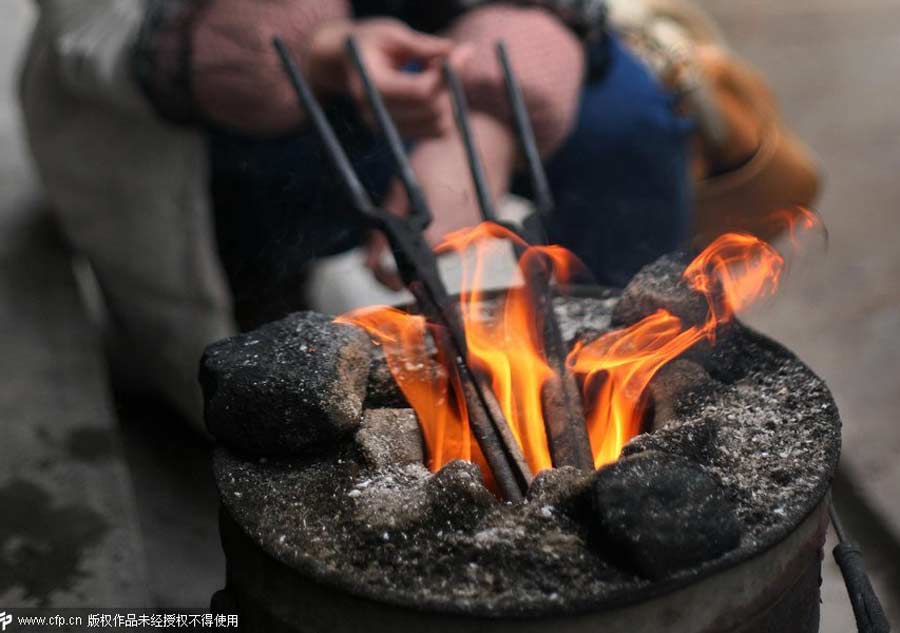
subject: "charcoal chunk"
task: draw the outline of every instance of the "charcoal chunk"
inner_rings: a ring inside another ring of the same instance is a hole
[[[348,493],[355,505],[354,520],[361,530],[382,539],[386,533],[419,529],[427,525],[439,529],[465,530],[473,528],[498,501],[485,486],[480,469],[471,462],[457,460],[447,464],[436,473],[430,474],[422,464],[393,465],[378,471],[374,477],[364,480]]]
[[[444,466],[428,480],[426,487],[431,507],[431,519],[455,529],[471,528],[493,507],[499,503],[496,497],[486,488],[480,468],[471,461],[455,460]]]
[[[737,547],[741,536],[740,527],[732,505],[728,500],[719,482],[697,465],[683,458],[655,451],[648,451],[623,459],[599,470],[594,479],[592,492],[595,530],[598,546],[603,548],[623,566],[643,577],[656,580],[664,578],[678,571],[718,557]]]
[[[376,347],[373,351],[366,395],[365,406],[372,409],[383,408],[402,408],[410,406],[398,385],[388,366],[383,350]]]
[[[705,322],[708,311],[708,304],[706,298],[689,287],[682,276],[683,271],[688,262],[683,255],[666,255],[641,269],[627,285],[612,315],[612,325],[619,327],[632,325],[661,309],[665,309],[681,319],[685,326],[700,325]]]
[[[691,398],[708,392],[714,387],[715,383],[706,370],[699,364],[687,359],[676,359],[662,367],[653,378],[649,384],[648,389],[652,399],[654,413],[652,429],[660,429],[677,420],[679,413],[679,408],[690,402]]]
[[[535,476],[529,488],[526,498],[527,502],[542,507],[550,507],[574,519],[579,520],[588,516],[591,505],[591,486],[593,479],[593,472],[588,472],[569,466],[543,470]]]
[[[377,346],[373,351],[365,405],[369,408],[406,408],[411,406],[392,373],[383,348]],[[447,380],[446,370],[437,360],[437,350],[431,337],[426,335],[423,347],[410,347],[404,351],[403,368],[404,375],[410,378],[421,377],[436,384]]]
[[[347,495],[354,501],[353,519],[357,528],[376,538],[382,538],[385,531],[404,531],[413,529],[427,521],[431,509],[425,487],[431,473],[420,462],[401,465],[393,465],[378,471],[374,477],[360,481]]]
[[[720,437],[720,423],[716,418],[705,416],[695,419],[691,419],[677,425],[668,426],[650,433],[644,433],[633,438],[623,447],[622,456],[628,456],[647,451],[660,451],[682,457],[701,465],[710,465],[717,459],[722,441]]]
[[[422,435],[415,412],[411,409],[370,409],[365,412],[361,428],[356,432],[356,444],[365,463],[372,468],[382,468],[395,464],[424,463],[424,449]]]
[[[360,425],[372,347],[369,336],[354,326],[333,323],[330,317],[312,312],[300,312],[252,331],[217,342],[208,347],[201,361],[200,378],[205,400],[205,417],[208,429],[217,439],[240,451],[257,455],[288,455],[302,452],[311,446],[334,444]]]

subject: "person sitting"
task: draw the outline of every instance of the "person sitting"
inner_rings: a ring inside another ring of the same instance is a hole
[[[22,102],[31,149],[52,206],[72,246],[89,260],[108,305],[115,349],[127,350],[130,366],[141,369],[141,382],[177,405],[191,420],[200,421],[195,366],[206,343],[303,307],[302,285],[309,266],[320,257],[365,243],[368,265],[379,282],[395,287],[397,279],[383,264],[384,238],[370,233],[346,202],[271,47],[271,37],[281,35],[303,68],[376,202],[398,215],[409,211],[384,141],[377,132],[343,44],[355,36],[374,79],[411,150],[411,159],[436,218],[427,235],[432,244],[451,230],[478,222],[478,210],[439,64],[447,59],[459,72],[472,109],[471,123],[493,197],[526,192],[494,43],[504,40],[522,87],[557,205],[548,227],[551,240],[574,251],[602,285],[621,286],[644,264],[717,227],[717,209],[744,200],[747,187],[766,189],[742,219],[769,207],[808,200],[815,192],[815,173],[801,147],[790,138],[771,154],[758,158],[773,130],[781,129],[762,81],[729,54],[706,21],[687,5],[656,1],[422,2],[395,0],[44,0],[22,76]],[[704,76],[713,90],[703,109],[684,97],[689,79]],[[786,161],[795,178],[771,185],[774,167]],[[710,107],[717,112],[717,134],[703,134]],[[697,217],[712,218],[699,232]]]

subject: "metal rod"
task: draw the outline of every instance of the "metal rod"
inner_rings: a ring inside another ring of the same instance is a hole
[[[452,316],[448,319],[445,313],[443,321],[444,329],[433,332],[434,341],[444,352],[444,358],[454,358],[467,408],[470,427],[502,493],[507,500],[515,502],[521,501],[530,484],[532,476],[519,447],[505,419],[488,382],[483,375],[472,371],[465,360],[467,355],[462,328]],[[431,300],[427,298],[424,285],[419,280],[409,284],[409,289],[422,309],[427,314]]]
[[[497,222],[498,219],[479,154],[475,144],[469,121],[469,110],[462,84],[449,62],[445,60],[443,64],[443,72],[446,83],[450,91],[455,121],[463,142],[483,221]]]
[[[272,43],[279,56],[298,98],[317,131],[335,170],[339,173],[341,183],[357,210],[370,218],[376,214],[376,208],[362,183],[357,176],[349,160],[311,89],[297,66],[283,41],[278,37],[274,37]]]
[[[398,270],[426,317],[445,328],[448,342],[462,382],[473,433],[493,473],[502,494],[511,501],[522,500],[532,475],[485,378],[472,371],[468,365],[464,330],[457,311],[451,306],[449,296],[439,274],[435,257],[422,235],[421,227],[376,207],[362,185],[315,97],[282,41],[276,37],[273,42],[296,93],[300,104],[307,112],[343,185],[357,209],[385,232],[398,265]]]
[[[861,550],[858,545],[850,541],[832,501],[829,510],[830,517],[839,541],[833,550],[833,555],[841,571],[857,624],[857,628],[860,633],[889,633],[891,628],[880,602],[870,581]]]
[[[842,523],[837,513],[833,503],[829,505],[829,515],[836,534],[840,543],[848,540],[847,536]]]
[[[567,353],[553,306],[553,292],[551,286],[552,267],[548,260],[535,254],[527,255],[517,252],[538,329],[542,334],[543,354],[556,376],[545,383],[541,396],[544,421],[553,464],[557,467],[567,465],[586,470],[593,470],[594,465],[581,397],[577,382],[565,362]],[[503,74],[520,148],[526,158],[532,186],[533,202],[537,211],[524,221],[530,243],[546,243],[546,231],[541,221],[552,214],[555,204],[538,150],[536,139],[521,89],[512,67],[505,44],[498,41],[496,51]]]
[[[512,69],[505,43],[501,41],[496,44],[496,51],[502,70],[519,142],[522,151],[526,159],[530,176],[535,206],[541,216],[549,216],[555,207],[555,203],[551,191],[546,173],[541,160],[534,132],[527,109],[521,88]]]
[[[409,162],[404,144],[396,127],[386,108],[380,93],[372,80],[355,39],[350,37],[346,44],[349,55],[361,79],[368,100],[380,127],[385,136],[409,200],[411,212],[409,218],[421,229],[425,229],[431,222],[433,217],[416,176]]]
[[[541,254],[532,252],[521,257],[519,262],[525,281],[525,289],[529,296],[537,331],[541,333],[541,343],[543,355],[555,375],[545,383],[541,393],[542,410],[547,438],[553,464],[557,467],[569,466],[588,471],[595,469],[580,391],[577,383],[566,363],[567,352],[553,306],[553,292],[550,285],[551,265]]]

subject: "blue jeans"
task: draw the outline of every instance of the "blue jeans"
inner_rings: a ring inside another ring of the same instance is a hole
[[[648,72],[614,37],[602,39],[589,50],[590,76],[583,89],[577,121],[569,137],[545,165],[557,205],[548,229],[551,239],[578,254],[601,285],[622,286],[643,265],[683,245],[689,224],[688,138],[692,124],[673,114],[671,98]],[[259,301],[259,293],[273,292],[286,310],[294,308],[282,290],[300,282],[303,269],[316,257],[350,248],[360,242],[364,229],[355,213],[348,207],[314,133],[306,130],[282,139],[258,141],[221,131],[210,131],[213,194],[220,251],[238,301]],[[360,124],[350,104],[338,103],[330,107],[329,115],[356,168],[376,201],[383,195],[394,173],[386,145]],[[513,191],[527,194],[527,180],[517,176]]]

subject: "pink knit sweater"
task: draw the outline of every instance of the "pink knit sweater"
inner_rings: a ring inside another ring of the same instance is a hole
[[[349,0],[157,0],[149,5],[158,8],[148,16],[138,47],[138,77],[152,102],[165,117],[184,123],[193,122],[190,102],[220,122],[244,120],[248,130],[263,133],[276,132],[290,126],[297,111],[270,42],[273,35],[280,34],[300,53],[315,29],[325,20],[352,17]],[[510,115],[499,65],[493,47],[498,40],[505,41],[522,88],[542,153],[550,153],[565,137],[575,118],[584,67],[584,53],[580,41],[558,18],[545,10],[497,3],[470,10],[452,23],[446,35],[457,41],[473,43],[476,52],[461,73],[472,108],[507,121]],[[191,69],[185,69],[180,61],[191,58]],[[248,122],[247,113],[256,115]]]
[[[454,40],[472,42],[476,48],[475,56],[464,68],[462,78],[472,107],[506,120],[510,114],[500,67],[494,52],[495,43],[501,40],[506,43],[512,65],[521,84],[540,148],[543,154],[551,152],[565,137],[574,122],[585,64],[583,48],[580,42],[558,19],[541,9],[498,4],[476,9],[462,16],[450,29],[450,35]]]

